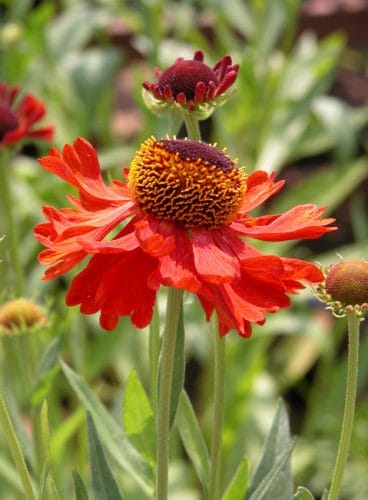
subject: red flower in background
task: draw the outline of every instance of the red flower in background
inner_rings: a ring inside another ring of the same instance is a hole
[[[214,104],[216,100],[223,102],[226,92],[236,79],[239,65],[233,65],[231,57],[227,55],[217,62],[213,68],[210,67],[203,62],[204,56],[201,51],[196,51],[192,60],[186,60],[180,56],[174,64],[162,72],[156,68],[156,74],[158,79],[157,83],[144,82],[143,86],[146,91],[151,94],[158,103],[165,104],[175,103],[192,110],[203,104]]]
[[[244,167],[238,168],[224,152],[204,143],[187,140],[166,139],[162,140],[148,139],[136,153],[129,170],[127,183],[115,179],[108,187],[103,181],[96,151],[86,140],[79,138],[72,145],[66,145],[61,154],[55,149],[40,161],[43,166],[77,188],[80,197],[68,197],[73,208],[57,209],[48,205],[42,209],[48,221],[35,227],[35,237],[47,248],[38,256],[41,263],[48,266],[44,279],[52,279],[71,269],[89,255],[93,255],[84,269],[74,278],[66,299],[68,305],[80,304],[81,312],[88,314],[100,311],[100,325],[110,331],[116,326],[119,316],[129,316],[134,325],[141,328],[149,324],[157,291],[161,285],[184,289],[197,295],[209,319],[215,309],[218,315],[221,336],[234,328],[243,336],[250,336],[252,323],[264,324],[266,312],[273,312],[291,305],[287,293],[295,293],[307,283],[319,283],[324,277],[316,266],[301,260],[261,254],[242,237],[273,241],[318,237],[336,228],[327,227],[334,219],[321,219],[322,210],[314,205],[299,205],[282,214],[254,217],[248,213],[281,189],[283,181],[275,182],[274,176],[258,170],[247,177]]]
[[[0,147],[2,146],[15,144],[25,137],[32,137],[47,140],[52,140],[54,127],[49,125],[37,128],[36,124],[46,115],[46,108],[42,102],[38,100],[30,94],[26,94],[16,102],[19,91],[18,86],[10,87],[6,83],[0,82]]]

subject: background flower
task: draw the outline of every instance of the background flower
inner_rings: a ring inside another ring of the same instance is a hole
[[[234,327],[242,336],[250,336],[252,322],[263,324],[266,314],[291,305],[286,293],[294,293],[305,285],[301,281],[315,283],[324,279],[321,271],[315,266],[301,260],[262,254],[244,240],[242,236],[271,241],[279,241],[298,238],[316,238],[336,228],[327,227],[334,219],[321,219],[322,210],[313,205],[299,205],[284,213],[254,218],[248,213],[281,189],[283,182],[274,180],[274,176],[258,170],[247,178],[244,168],[236,168],[234,163],[224,152],[206,144],[187,140],[157,140],[151,137],[143,143],[133,159],[126,183],[116,180],[107,187],[103,181],[96,152],[88,142],[80,138],[64,148],[62,154],[53,148],[51,155],[40,159],[42,165],[78,189],[80,198],[68,197],[74,208],[55,209],[49,206],[43,208],[48,221],[35,227],[35,236],[46,248],[40,255],[40,263],[49,266],[44,279],[51,279],[72,268],[89,254],[95,254],[82,272],[75,277],[67,296],[67,305],[80,304],[83,314],[101,312],[100,325],[110,331],[116,326],[119,316],[128,315],[136,326],[142,328],[150,322],[157,291],[161,285],[181,288],[198,295],[208,319],[216,309],[222,335]],[[113,230],[116,235],[111,239],[105,239]]]
[[[15,86],[11,87],[4,82],[0,82],[0,146],[15,144],[25,137],[33,137],[52,141],[54,128],[52,124],[38,128],[36,124],[43,119],[46,113],[46,108],[44,104],[30,94],[26,94],[17,101],[17,97],[19,93],[19,87]]]

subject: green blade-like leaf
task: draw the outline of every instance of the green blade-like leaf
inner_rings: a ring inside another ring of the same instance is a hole
[[[75,491],[75,496],[76,500],[89,500],[89,498],[86,487],[82,479],[79,474],[75,469],[73,472],[74,487]]]
[[[222,498],[222,500],[243,500],[247,491],[248,486],[249,482],[249,463],[247,457],[243,457],[237,468],[233,477]]]
[[[185,333],[184,329],[183,310],[183,304],[181,304],[181,308],[176,342],[175,351],[175,361],[173,373],[172,388],[171,400],[170,415],[170,430],[174,424],[178,406],[180,399],[184,382],[185,366],[184,345]]]
[[[252,478],[247,498],[253,498],[253,493],[258,490],[266,478],[272,476],[274,481],[273,488],[273,495],[269,497],[269,500],[277,498],[280,500],[290,500],[292,497],[292,481],[290,461],[288,458],[291,451],[291,442],[288,417],[284,404],[280,400],[270,430],[265,443],[261,459]],[[281,469],[279,471],[280,461],[280,457],[286,457]],[[278,491],[280,496],[276,496],[276,491]],[[262,497],[266,499],[267,495]],[[274,473],[277,469],[277,474]]]
[[[46,482],[48,477],[50,466],[50,438],[48,422],[48,407],[47,402],[48,401],[44,400],[42,405],[41,412],[41,425],[42,437],[44,452],[44,462],[40,482],[40,490],[39,497],[40,495],[40,500],[44,500],[46,497]]]
[[[209,453],[204,438],[188,396],[184,390],[183,391],[180,399],[176,421],[180,436],[186,451],[192,463],[204,489],[208,486],[209,478],[210,464]]]
[[[296,493],[293,496],[293,500],[315,500],[313,494],[306,488],[302,486],[299,486],[297,489]]]
[[[130,374],[127,381],[125,393],[123,415],[124,428],[129,437],[138,450],[144,456],[152,463],[155,461],[155,436],[156,432],[152,409],[148,398],[145,391],[138,378],[136,371],[134,369]]]
[[[178,406],[184,382],[185,365],[184,346],[184,340],[185,336],[183,314],[183,306],[181,303],[181,308],[175,347],[175,353],[174,357],[175,361],[173,371],[171,390],[170,419],[170,431],[174,424]],[[161,362],[160,360],[158,375],[158,382],[160,379],[160,368]],[[159,382],[158,384],[158,390],[159,388]]]
[[[290,456],[295,442],[292,442],[287,450],[286,449],[277,463],[263,479],[256,489],[249,498],[249,500],[275,500],[276,498],[279,500],[288,499],[292,498],[288,490],[285,490],[284,484],[288,489],[289,483],[289,477],[285,478],[285,468],[290,469]]]
[[[123,498],[107,461],[105,457],[104,451],[98,437],[97,432],[92,417],[87,413],[87,428],[88,444],[91,470],[92,488],[96,500],[122,500]]]
[[[61,361],[62,369],[66,377],[85,409],[91,414],[98,429],[100,438],[102,442],[111,455],[123,469],[127,471],[138,483],[146,493],[151,494],[153,488],[152,471],[146,461],[140,456],[135,448],[127,439],[121,427],[119,426],[80,376],[76,373],[67,365]]]
[[[61,351],[63,341],[61,337],[57,337],[52,342],[48,344],[43,354],[37,367],[35,383],[33,389],[32,388],[31,401],[33,406],[38,406],[48,394],[52,386],[52,382],[59,370],[59,366],[57,363],[59,355]]]

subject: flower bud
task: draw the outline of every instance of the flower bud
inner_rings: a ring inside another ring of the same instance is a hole
[[[45,310],[37,304],[31,300],[23,298],[18,298],[5,303],[0,308],[0,332],[9,334],[22,332],[26,330],[31,330],[35,327],[38,327],[46,324],[47,320],[47,316]]]
[[[317,295],[320,300],[326,303],[336,316],[344,316],[346,312],[355,312],[358,316],[362,316],[368,309],[368,262],[363,260],[344,260],[329,267],[325,273],[325,282],[318,287],[317,291]]]
[[[346,260],[332,266],[326,278],[326,291],[335,300],[337,300],[347,305],[361,305],[366,302],[368,302],[368,262],[360,260]]]

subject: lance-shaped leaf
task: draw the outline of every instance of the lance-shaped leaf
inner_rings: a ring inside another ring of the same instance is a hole
[[[258,491],[261,484],[267,477],[272,477],[273,485],[271,491],[263,493],[262,500],[273,500],[276,498],[279,500],[290,500],[293,494],[292,487],[292,480],[290,458],[292,443],[290,435],[289,422],[286,409],[282,401],[280,400],[268,435],[265,443],[261,459],[252,478],[250,488],[246,497],[253,500],[259,497],[253,497],[253,494]],[[282,456],[283,458],[282,467],[280,467],[280,462]]]
[[[152,471],[148,464],[139,454],[136,449],[129,441],[126,437],[122,429],[115,421],[103,405],[80,376],[76,373],[67,365],[61,361],[62,370],[74,391],[84,407],[92,416],[97,427],[100,438],[106,449],[122,468],[128,472],[140,485],[145,493],[152,494],[153,484],[152,475]]]
[[[87,430],[89,454],[91,470],[92,489],[96,500],[122,500],[123,498],[105,456],[103,448],[99,440],[98,435],[93,420],[89,414],[87,414]]]

